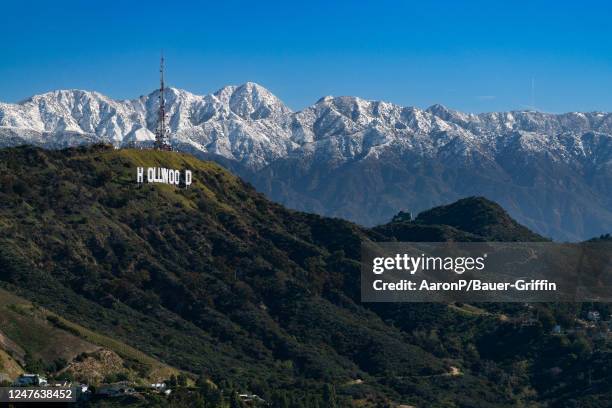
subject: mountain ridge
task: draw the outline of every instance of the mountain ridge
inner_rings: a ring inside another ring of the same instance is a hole
[[[212,94],[202,96],[174,88],[166,89],[168,121],[176,149],[218,161],[254,185],[272,199],[294,208],[349,219],[370,227],[383,222],[406,206],[415,212],[471,195],[483,195],[504,205],[515,218],[540,233],[562,240],[580,240],[612,230],[612,114],[603,112],[551,114],[532,111],[521,111],[466,114],[437,104],[424,109],[346,96],[327,96],[301,111],[292,111],[268,90],[254,82],[237,86],[227,86]],[[33,97],[19,104],[0,104],[0,146],[27,144],[56,148],[100,142],[123,146],[150,146],[154,137],[158,91],[136,99],[117,101],[95,92],[57,91]]]

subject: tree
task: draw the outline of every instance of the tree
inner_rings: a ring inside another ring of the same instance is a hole
[[[584,356],[589,354],[593,351],[589,342],[584,336],[581,335],[576,338],[572,344],[572,348],[575,353],[580,356]]]
[[[244,405],[240,399],[237,392],[232,391],[230,395],[230,408],[242,408],[245,406]]]
[[[180,386],[185,387],[187,384],[187,377],[184,373],[180,373],[177,377],[177,382],[178,386]]]
[[[547,308],[543,308],[539,310],[539,316],[538,318],[542,326],[545,330],[551,330],[554,326],[556,323],[555,319],[552,312]]]
[[[24,360],[26,372],[27,371],[31,373],[42,373],[44,368],[44,364],[42,360],[40,359],[35,359],[29,351],[25,353]]]
[[[169,379],[165,381],[166,385],[170,388],[175,388],[177,385],[177,378],[174,374],[172,375],[171,375]]]
[[[208,390],[206,389],[210,388],[210,385],[205,374],[200,374],[196,380],[195,384],[198,388]]]
[[[279,391],[274,393],[272,397],[272,407],[275,408],[289,408],[289,402],[286,393],[282,391]]]
[[[323,395],[323,400],[326,407],[331,408],[336,408],[337,404],[337,400],[335,388],[332,384],[327,384],[324,386]]]
[[[408,211],[400,211],[399,213],[394,216],[393,217],[391,222],[405,222],[403,221],[411,222],[412,220],[412,213]]]
[[[171,408],[193,407],[194,408],[204,408],[208,407],[205,400],[200,395],[191,393],[184,389],[180,389],[172,393],[169,400],[165,406]]]

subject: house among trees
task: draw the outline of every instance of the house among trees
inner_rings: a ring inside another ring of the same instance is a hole
[[[587,314],[587,318],[589,321],[596,322],[600,320],[600,313],[597,311],[589,311]]]
[[[133,394],[136,392],[135,389],[130,386],[129,383],[124,381],[125,382],[120,382],[109,384],[104,384],[99,387],[96,394],[100,396],[110,397],[114,397]]]
[[[169,395],[171,392],[172,391],[168,388],[166,383],[162,382],[160,383],[154,383],[150,384],[150,387],[154,390],[160,393],[165,395]]]
[[[46,386],[47,382],[46,378],[41,376],[37,374],[22,374],[17,378],[13,384],[13,386],[19,387],[38,386]]]
[[[254,404],[258,405],[261,404],[265,404],[266,402],[264,399],[255,394],[248,394],[244,393],[246,394],[239,394],[238,396],[241,402],[242,402],[248,405]]]

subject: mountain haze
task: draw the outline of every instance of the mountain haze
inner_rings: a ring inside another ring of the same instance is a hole
[[[252,183],[269,197],[292,208],[345,218],[369,226],[389,220],[399,209],[417,212],[467,196],[480,195],[498,202],[522,223],[544,235],[563,240],[578,240],[612,231],[612,114],[602,112],[554,114],[530,111],[466,114],[437,105],[422,109],[351,97],[325,97],[303,111],[293,112],[268,90],[254,83],[238,86],[227,86],[210,95],[201,96],[173,88],[166,89],[167,108],[173,143],[177,149],[217,161]],[[7,146],[26,143],[51,148],[98,142],[112,143],[117,146],[150,145],[154,137],[158,92],[132,100],[116,101],[94,92],[67,90],[38,95],[18,104],[0,104],[0,145]]]

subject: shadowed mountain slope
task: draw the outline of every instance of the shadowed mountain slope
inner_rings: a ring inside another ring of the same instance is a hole
[[[392,223],[369,230],[346,221],[293,211],[272,202],[220,166],[183,153],[94,147],[51,151],[28,147],[0,149],[0,285],[72,321],[124,342],[165,363],[213,379],[218,385],[229,380],[241,389],[257,393],[272,401],[281,389],[300,399],[322,398],[324,385],[334,384],[341,406],[384,406],[399,402],[439,408],[458,401],[464,406],[495,407],[514,406],[524,398],[537,402],[549,383],[536,384],[533,377],[550,366],[523,372],[519,362],[526,359],[535,365],[539,351],[561,352],[535,337],[531,346],[509,359],[497,359],[482,338],[495,335],[500,326],[499,309],[477,311],[453,305],[369,305],[360,303],[360,243],[364,240],[476,240],[540,238],[514,223],[496,204],[477,198],[426,212],[414,222]],[[137,165],[193,170],[194,183],[188,188],[135,183]],[[568,382],[589,358],[575,360]],[[513,383],[499,383],[500,373],[507,373]],[[464,223],[463,216],[474,217],[474,223]],[[503,313],[519,313],[511,307]],[[606,381],[598,375],[593,381]]]

